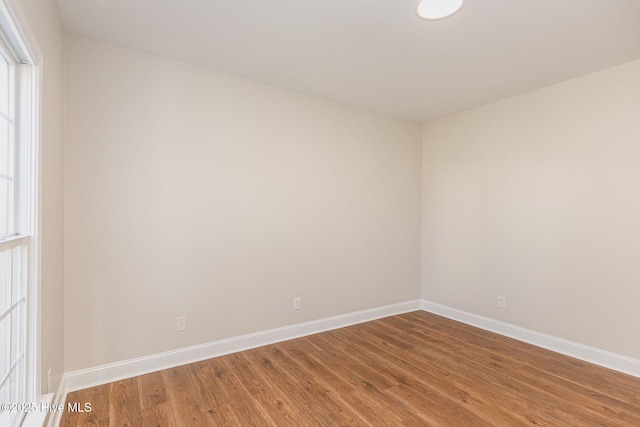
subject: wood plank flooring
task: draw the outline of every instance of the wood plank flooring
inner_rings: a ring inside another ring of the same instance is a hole
[[[628,426],[640,426],[640,380],[428,313],[417,311],[225,356],[88,389],[69,394],[66,402],[92,403],[93,411],[86,413],[65,413],[60,426],[148,427],[257,426]]]

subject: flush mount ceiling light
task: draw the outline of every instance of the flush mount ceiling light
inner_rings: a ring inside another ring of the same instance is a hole
[[[451,16],[461,9],[464,3],[464,0],[421,0],[417,7],[417,13],[419,17],[428,20],[439,20]]]

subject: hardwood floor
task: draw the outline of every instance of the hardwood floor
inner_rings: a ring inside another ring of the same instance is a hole
[[[65,413],[60,426],[178,426],[530,426],[640,426],[640,379],[602,368],[431,314],[418,311],[225,356],[88,389],[69,394],[66,402],[92,403],[93,411],[86,413]]]

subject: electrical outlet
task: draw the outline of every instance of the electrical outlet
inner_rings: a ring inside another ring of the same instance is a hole
[[[295,310],[300,310],[301,308],[301,299],[300,297],[296,297],[295,299],[294,297],[293,308]]]
[[[186,329],[186,316],[179,316],[178,318],[177,316],[176,332],[185,331]]]
[[[506,298],[503,296],[498,296],[498,308],[502,309],[506,309]]]

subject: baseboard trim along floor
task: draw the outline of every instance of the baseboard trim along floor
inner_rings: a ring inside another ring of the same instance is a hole
[[[640,360],[634,359],[506,323],[425,300],[414,300],[404,302],[264,331],[165,352],[67,373],[62,378],[59,389],[55,397],[55,404],[64,404],[67,393],[140,375],[275,343],[382,318],[418,310],[422,310],[518,340],[562,354],[640,378]],[[51,416],[48,425],[52,427],[59,424],[60,416]]]
[[[221,340],[114,363],[68,373],[64,375],[65,391],[69,392],[165,369],[262,346],[377,319],[418,310],[421,306],[421,300],[414,300],[405,302],[384,306],[278,328]]]
[[[565,355],[640,378],[640,360],[635,359],[549,335],[496,320],[449,307],[426,300],[422,300],[421,306],[422,310],[486,330]]]

